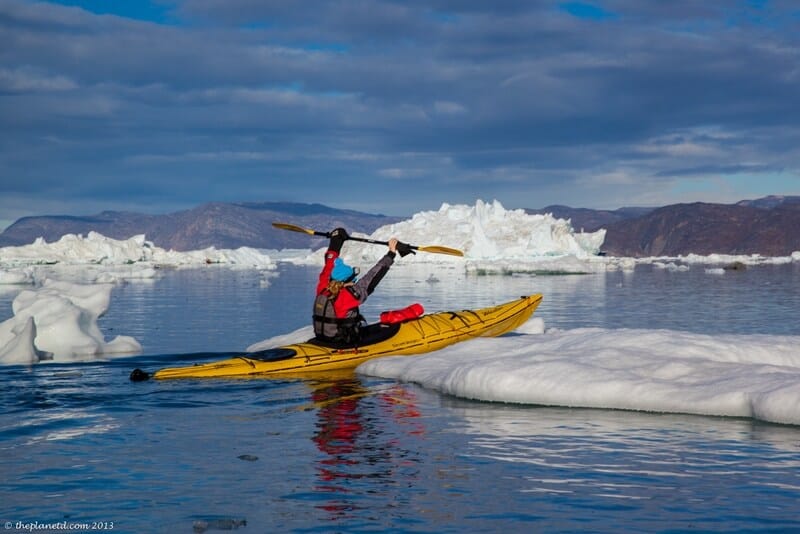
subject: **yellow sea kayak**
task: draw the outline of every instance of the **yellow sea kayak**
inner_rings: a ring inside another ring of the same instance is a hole
[[[434,351],[456,343],[477,337],[494,337],[514,330],[528,320],[542,300],[542,294],[527,296],[499,305],[481,309],[434,313],[396,324],[376,324],[365,327],[360,345],[342,348],[316,340],[259,351],[215,362],[184,367],[166,368],[155,372],[152,376],[158,379],[273,376],[302,375],[306,373],[328,372],[354,368],[372,358],[391,355],[415,355]],[[131,380],[143,380],[149,378],[149,374],[136,370],[131,376]],[[136,378],[137,371],[141,374]]]

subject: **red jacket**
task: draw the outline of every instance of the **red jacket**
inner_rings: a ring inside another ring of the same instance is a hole
[[[351,290],[355,285],[344,288],[333,302],[336,318],[343,318],[347,317],[348,312],[354,309],[357,309],[360,303],[366,300],[367,294],[360,300],[355,296]],[[334,266],[335,259],[339,257],[338,253],[332,250],[328,250],[325,257],[325,264],[320,274],[316,292],[317,297],[326,289],[330,280],[330,276]]]
[[[334,323],[326,323],[323,317],[331,319],[358,319],[360,314],[358,306],[365,301],[388,271],[394,261],[395,254],[390,252],[381,258],[366,274],[351,285],[344,287],[332,301],[333,315],[326,309],[330,306],[320,306],[321,296],[326,292],[335,260],[340,255],[337,251],[329,249],[325,256],[325,264],[319,276],[319,280],[316,290],[314,321],[315,334],[320,337],[327,338],[333,338],[338,333]]]

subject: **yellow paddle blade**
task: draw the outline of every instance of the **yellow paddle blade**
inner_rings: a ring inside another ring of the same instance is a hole
[[[442,246],[420,246],[416,248],[421,251],[432,253],[444,254],[462,257],[464,256],[464,253],[460,250]]]
[[[304,233],[311,235],[316,235],[314,230],[291,224],[287,223],[273,222],[272,225],[274,227],[280,229]]]

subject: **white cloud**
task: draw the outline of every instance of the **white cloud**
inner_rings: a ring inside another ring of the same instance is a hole
[[[592,206],[647,200],[652,206],[674,198],[669,186],[729,173],[782,171],[789,189],[800,165],[800,117],[796,86],[800,49],[800,36],[779,25],[729,20],[724,2],[670,4],[669,8],[618,0],[604,6],[618,18],[587,23],[546,2],[439,3],[436,16],[422,4],[351,0],[297,4],[238,0],[192,0],[178,4],[167,21],[151,22],[97,14],[51,2],[0,1],[0,131],[6,133],[0,152],[0,174],[19,183],[72,184],[72,190],[40,188],[20,203],[26,206],[46,206],[46,197],[89,204],[112,178],[119,192],[140,191],[175,205],[190,196],[186,183],[218,183],[221,167],[249,195],[267,175],[305,182],[307,191],[321,191],[312,201],[327,201],[326,188],[312,186],[324,177],[361,186],[371,180],[396,186],[406,179],[425,177],[430,203],[500,197],[508,205],[535,207],[552,203]],[[773,23],[788,13],[784,5],[768,3],[758,12]],[[376,182],[373,194],[389,201]],[[206,195],[218,194],[222,186],[201,191]],[[143,183],[162,187],[155,196]]]
[[[60,75],[51,75],[26,67],[18,67],[20,68],[10,69],[0,68],[0,92],[41,92],[64,91],[76,89],[78,85],[68,77]]]
[[[458,103],[449,101],[436,101],[434,104],[434,108],[437,113],[444,115],[458,115],[467,112],[467,109],[462,105]]]

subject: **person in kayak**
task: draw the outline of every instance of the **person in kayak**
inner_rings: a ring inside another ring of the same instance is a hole
[[[390,239],[388,243],[389,250],[362,278],[357,278],[359,271],[345,263],[339,256],[343,245],[349,236],[344,228],[337,228],[330,233],[329,247],[325,255],[325,264],[319,276],[313,310],[313,325],[316,338],[323,341],[338,343],[345,345],[358,343],[360,327],[365,321],[359,310],[359,305],[365,301],[373,292],[393,264],[397,253],[403,256],[414,252],[408,245],[400,242],[395,238]]]

